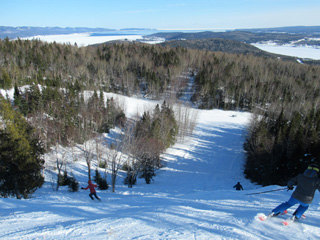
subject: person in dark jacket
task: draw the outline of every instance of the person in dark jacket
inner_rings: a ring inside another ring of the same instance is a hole
[[[241,184],[240,183],[239,181],[235,186],[232,187],[237,189],[235,190],[243,190],[243,188]]]
[[[296,204],[300,204],[296,210],[293,214],[293,220],[299,219],[304,213],[312,202],[314,198],[314,195],[316,190],[320,191],[320,179],[318,178],[319,168],[316,164],[310,164],[303,174],[300,174],[292,179],[288,181],[288,189],[292,191],[295,184],[297,186],[295,190],[288,201],[281,204],[272,210],[271,216],[275,216],[283,212],[287,209],[291,207]]]
[[[86,190],[89,188],[90,189],[90,193],[89,195],[92,200],[94,200],[93,196],[100,201],[102,200],[96,195],[95,187],[96,189],[97,185],[93,184],[89,179],[88,184],[89,185],[85,188],[82,187],[81,189]]]

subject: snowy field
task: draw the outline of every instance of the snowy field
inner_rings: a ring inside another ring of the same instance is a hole
[[[21,39],[28,39],[30,40],[35,39],[39,39],[43,41],[51,43],[55,41],[55,42],[60,43],[72,44],[72,45],[76,43],[80,47],[102,43],[115,40],[127,40],[131,41],[135,40],[142,39],[142,35],[127,35],[105,36],[93,36],[92,37],[90,33],[77,33],[77,34],[55,35],[40,35],[31,37],[23,38]]]
[[[279,45],[272,43],[263,43],[265,44],[260,43],[252,44],[252,45],[262,50],[273,53],[290,56],[294,57],[305,58],[320,60],[320,48],[318,48],[310,46],[296,46],[288,44],[286,45]]]
[[[148,186],[141,178],[132,189],[123,184],[124,172],[118,178],[115,194],[109,189],[105,191],[98,190],[96,194],[102,198],[101,202],[91,200],[88,195],[88,190],[72,193],[62,186],[58,192],[53,191],[51,179],[47,177],[44,186],[33,194],[31,199],[0,198],[0,239],[84,239],[181,239],[185,240],[232,239],[236,240],[279,239],[320,239],[320,198],[317,192],[314,202],[306,213],[306,219],[288,226],[281,225],[281,217],[264,222],[255,219],[258,213],[267,213],[280,203],[288,199],[291,192],[281,191],[252,195],[247,194],[282,188],[278,186],[262,187],[251,183],[243,177],[244,154],[242,147],[250,117],[249,113],[215,110],[198,110],[198,123],[193,135],[173,146],[162,156],[164,167],[157,171],[153,181]],[[155,102],[118,96],[124,105],[128,116],[132,117],[138,112],[154,107]],[[87,168],[81,152],[75,152],[78,156],[78,161],[72,163],[72,172],[83,188],[87,186]],[[232,188],[239,180],[243,186],[245,191],[236,191]],[[288,216],[281,216],[285,219],[293,213],[294,208],[289,210]]]
[[[99,36],[93,36],[92,37],[90,33],[81,33],[77,34],[55,35],[40,35],[31,37],[23,38],[20,39],[26,39],[30,40],[34,39],[38,39],[42,41],[48,42],[50,43],[55,42],[63,44],[65,43],[68,44],[72,44],[72,45],[76,43],[79,47],[84,47],[90,45],[99,44],[115,40],[135,41],[138,40],[145,43],[154,44],[160,43],[164,41],[164,39],[160,38],[147,39],[143,40],[143,35],[135,34],[126,35],[124,34],[119,35]]]

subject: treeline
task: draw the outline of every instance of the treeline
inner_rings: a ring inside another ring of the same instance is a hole
[[[35,83],[45,86],[63,88],[73,85],[79,90],[101,90],[107,92],[113,92],[128,95],[144,93],[154,97],[158,97],[172,86],[175,86],[176,77],[187,68],[188,54],[185,49],[177,49],[163,48],[159,46],[153,46],[137,43],[122,43],[108,44],[97,46],[92,46],[81,48],[68,44],[47,43],[36,40],[21,40],[11,41],[8,39],[0,40],[0,87],[7,89],[16,85],[19,87],[25,85]]]
[[[65,89],[61,89],[54,87],[40,87],[37,85],[33,84],[23,92],[15,85],[13,106],[23,114],[31,125],[37,129],[37,133],[40,138],[44,140],[46,150],[58,142],[63,146],[68,146],[77,143],[82,143],[92,138],[98,133],[108,133],[110,129],[116,126],[123,126],[126,120],[125,114],[119,105],[113,98],[105,99],[102,91],[98,94],[95,90],[92,95],[88,92],[79,92],[76,87],[72,85]]]
[[[286,185],[288,180],[305,170],[308,165],[312,163],[320,164],[320,110],[317,111],[311,110],[305,114],[298,112],[294,112],[289,119],[285,115],[283,110],[279,115],[273,116],[266,114],[262,117],[257,115],[252,121],[244,147],[247,153],[247,160],[245,168],[246,177],[257,183],[264,185],[274,185],[272,184]]]
[[[195,79],[196,89],[193,100],[198,103],[200,108],[217,108],[247,110],[252,111],[256,109],[273,110],[280,112],[282,108],[289,112],[303,112],[317,106],[319,101],[319,96],[320,67],[313,66],[264,58],[259,58],[251,56],[237,55],[225,55],[219,58],[217,54],[211,53],[204,60]]]
[[[319,89],[320,67],[255,56],[195,50],[178,47],[173,48],[139,43],[119,42],[81,48],[68,44],[46,43],[36,40],[21,40],[11,41],[5,39],[0,41],[0,88],[7,88],[35,83],[44,86],[62,88],[75,87],[78,91],[91,90],[119,93],[130,96],[134,94],[146,94],[152,98],[158,98],[164,96],[174,98],[186,85],[186,81],[179,76],[190,70],[197,74],[195,79],[193,101],[201,108],[209,109],[214,108],[250,110],[257,108],[278,108],[279,104],[283,108],[290,108],[290,112],[313,108],[314,103],[319,101]]]

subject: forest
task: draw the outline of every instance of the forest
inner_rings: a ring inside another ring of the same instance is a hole
[[[137,172],[146,172],[149,166],[160,167],[159,156],[165,149],[173,144],[183,128],[192,128],[193,124],[183,123],[173,116],[172,105],[187,85],[187,80],[184,76],[194,77],[192,103],[197,107],[203,109],[219,108],[228,110],[249,111],[254,114],[244,146],[247,156],[245,174],[249,179],[262,185],[283,184],[311,162],[320,163],[318,153],[320,120],[319,103],[319,90],[320,67],[285,60],[254,56],[250,54],[235,54],[157,45],[151,45],[135,42],[112,42],[95,46],[81,47],[69,44],[46,43],[38,40],[11,40],[7,38],[0,41],[0,89],[15,89],[12,110],[20,114],[33,129],[32,134],[24,137],[34,143],[36,137],[39,142],[36,153],[46,151],[57,144],[68,146],[78,143],[82,143],[117,126],[129,132],[133,138],[128,140],[129,145],[134,142],[141,151],[135,153],[131,147],[131,155],[141,160],[134,167],[135,162],[126,166],[129,184],[134,182]],[[120,104],[113,99],[105,99],[103,92],[111,92],[124,95],[166,100],[151,113],[147,112],[132,125],[131,120],[127,119]],[[15,136],[14,131],[9,133],[2,127],[2,141],[8,141]],[[2,102],[1,112],[2,119],[11,122],[6,117],[11,110]],[[152,142],[151,146],[161,146],[155,149],[142,148],[144,141]],[[4,153],[1,158],[9,158]],[[150,135],[141,133],[146,130]],[[151,175],[145,174],[147,180]],[[6,101],[4,95],[1,101]],[[41,164],[40,158],[36,164]]]

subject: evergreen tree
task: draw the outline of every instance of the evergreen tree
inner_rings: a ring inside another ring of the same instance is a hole
[[[131,187],[136,184],[137,176],[136,172],[133,172],[130,166],[129,168],[128,166],[127,171],[127,175],[125,179],[124,178],[124,183],[126,186],[127,184],[129,188],[133,188]]]
[[[153,159],[144,159],[144,165],[143,163],[142,173],[140,177],[145,179],[145,182],[148,184],[150,184],[152,179],[155,174],[154,161],[151,160]]]
[[[143,115],[138,123],[137,122],[135,133],[135,137],[138,138],[147,138],[151,137],[151,126],[152,122],[151,117],[149,113],[150,112],[144,112]]]
[[[68,176],[68,172],[65,170],[63,175],[60,175],[59,178],[59,185],[62,186],[66,186],[70,185],[71,181],[69,180],[72,179]]]
[[[19,108],[21,108],[22,101],[21,96],[20,90],[18,88],[17,84],[15,84],[14,89],[14,105]]]
[[[17,85],[15,83],[14,92],[14,103],[13,103],[15,107],[19,109],[20,111],[24,116],[27,115],[29,107],[23,96],[20,91]]]
[[[97,183],[99,189],[102,190],[106,190],[109,188],[109,184],[108,186],[106,178],[102,178],[100,172],[99,174],[99,170],[97,168],[95,171],[94,181]]]
[[[13,110],[9,102],[0,97],[0,112],[4,126],[0,130],[0,192],[2,196],[10,196],[14,195],[19,199],[23,196],[24,198],[28,198],[30,194],[34,192],[37,188],[42,186],[44,179],[41,173],[44,163],[42,156],[44,153],[44,149],[40,140],[36,138],[33,130],[19,113]]]
[[[39,110],[41,106],[42,102],[42,99],[40,90],[37,84],[32,84],[28,92],[28,98],[29,112],[35,112]]]
[[[7,89],[11,88],[12,86],[12,81],[9,75],[5,69],[2,69],[2,77],[0,77],[0,88]]]
[[[68,188],[70,192],[78,192],[79,188],[79,182],[72,176],[70,176],[68,182],[69,180]]]
[[[254,123],[253,124],[244,145],[247,155],[245,170],[246,177],[257,183],[264,185],[278,184],[279,185],[286,185],[288,180],[300,173],[310,164],[320,162],[319,147],[319,123],[318,116],[313,110],[303,116],[296,111],[289,120],[284,116],[283,111],[277,116],[272,117],[267,115]]]

